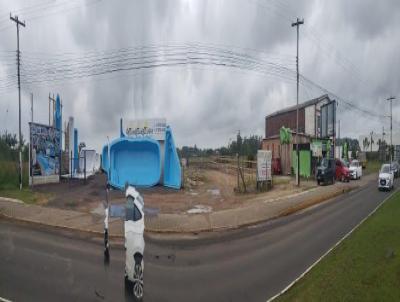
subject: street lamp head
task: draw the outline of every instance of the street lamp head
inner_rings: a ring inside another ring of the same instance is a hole
[[[298,26],[304,24],[304,19],[300,20],[301,19],[297,18],[297,21],[292,23],[291,26],[293,27]]]

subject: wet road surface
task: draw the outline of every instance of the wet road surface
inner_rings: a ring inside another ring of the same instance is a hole
[[[144,281],[145,287],[144,301],[265,301],[288,285],[365,217],[391,193],[385,192],[378,192],[375,180],[370,185],[298,214],[282,218],[259,225],[228,232],[202,235],[195,239],[158,239],[146,237]],[[52,231],[0,219],[0,297],[14,301],[133,301],[133,297],[124,288],[124,249],[116,247],[111,249],[111,260],[109,264],[104,263],[102,245],[101,241],[69,234],[60,234]]]

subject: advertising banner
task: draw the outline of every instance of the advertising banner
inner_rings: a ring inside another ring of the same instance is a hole
[[[320,119],[321,125],[320,127],[321,131],[321,138],[323,139],[330,138],[335,136],[336,116],[336,101],[332,101],[327,104],[322,106],[321,109],[321,115]]]
[[[270,180],[272,179],[271,168],[272,156],[272,152],[268,150],[258,150],[257,153],[257,180],[260,181],[265,181]]]
[[[156,140],[161,141],[165,140],[166,120],[165,118],[156,118],[152,119],[140,119],[128,121],[126,122],[125,135],[129,137],[134,137],[143,136],[150,137]]]
[[[32,176],[44,176],[59,175],[60,171],[61,142],[61,131],[55,128],[45,125],[34,123],[29,123],[30,129],[31,162],[31,172]]]
[[[322,153],[323,149],[322,144],[323,146],[322,141],[312,141],[311,145],[310,143],[310,148],[312,152],[312,156],[317,157],[322,157]]]

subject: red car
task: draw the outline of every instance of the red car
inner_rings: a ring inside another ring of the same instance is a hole
[[[339,159],[336,159],[336,180],[339,180],[343,182],[349,182],[350,178],[350,171],[349,169],[343,161]]]

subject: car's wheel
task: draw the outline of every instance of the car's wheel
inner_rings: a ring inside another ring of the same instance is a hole
[[[142,263],[135,263],[134,269],[133,280],[133,294],[135,298],[136,299],[140,301],[143,299],[144,290],[143,275],[143,268]]]
[[[321,182],[319,181],[321,180],[317,180],[317,185],[319,186]]]

